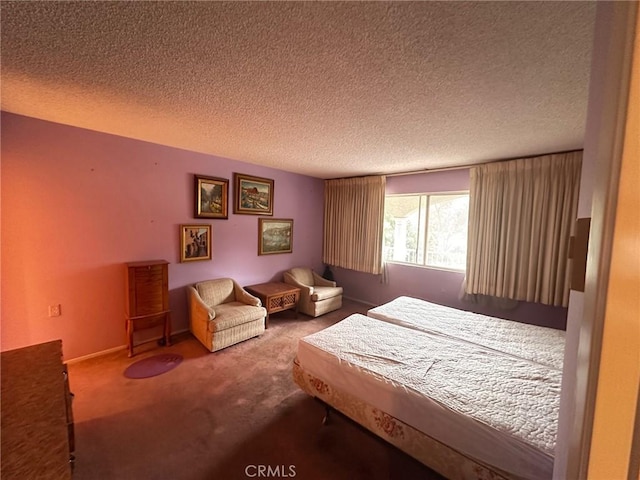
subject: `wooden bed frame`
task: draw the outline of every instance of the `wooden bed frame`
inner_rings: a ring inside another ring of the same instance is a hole
[[[352,420],[450,480],[513,480],[508,474],[473,460],[448,446],[419,431],[389,414],[368,404],[358,397],[331,386],[330,382],[310,374],[301,367],[296,357],[293,364],[293,380],[305,392],[345,415]]]

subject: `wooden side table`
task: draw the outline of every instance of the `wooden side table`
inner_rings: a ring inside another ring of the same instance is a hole
[[[296,317],[298,313],[298,301],[300,297],[300,289],[288,284],[280,282],[269,282],[267,283],[257,284],[244,287],[246,291],[259,298],[262,302],[267,311],[265,323],[265,328],[268,328],[270,313],[273,313],[290,309],[295,309]]]

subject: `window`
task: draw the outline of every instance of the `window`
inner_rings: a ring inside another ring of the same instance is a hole
[[[468,193],[425,195],[389,195],[385,197],[384,232],[383,258],[386,262],[405,263],[454,270],[465,270],[466,262],[468,215],[469,197]]]

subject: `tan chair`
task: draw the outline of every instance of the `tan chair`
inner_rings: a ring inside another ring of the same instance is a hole
[[[301,291],[298,306],[299,311],[311,316],[316,317],[341,308],[343,288],[336,285],[336,282],[325,279],[309,268],[299,267],[288,270],[284,274],[284,282],[298,287]]]
[[[194,336],[208,349],[213,352],[237,343],[262,334],[265,328],[266,309],[261,306],[261,301],[247,292],[234,280],[230,278],[222,278],[197,283],[188,287],[190,322],[190,329]]]

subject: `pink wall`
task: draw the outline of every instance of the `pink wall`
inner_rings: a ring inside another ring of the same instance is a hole
[[[59,338],[63,340],[65,358],[69,359],[120,346],[125,343],[124,320],[124,262],[165,258],[169,263],[170,302],[174,331],[188,329],[185,285],[201,280],[227,276],[234,278],[244,285],[281,278],[282,271],[297,265],[308,265],[322,271],[323,180],[217,157],[56,124],[2,112],[2,164],[1,349],[6,350]],[[294,218],[293,254],[257,256],[258,216],[233,214],[230,196],[228,220],[193,219],[193,174],[228,178],[233,196],[233,171],[275,179],[274,218]],[[212,261],[179,263],[179,225],[184,223],[209,223],[213,226]],[[48,305],[62,304],[62,316],[48,317]]]
[[[335,279],[345,288],[345,295],[377,306],[401,295],[407,295],[456,308],[519,321],[557,328],[565,328],[567,309],[547,306],[540,304],[521,302],[509,309],[500,308],[495,305],[474,304],[460,299],[461,288],[465,273],[396,264],[387,264],[387,283],[382,283],[381,277],[342,269],[333,269]],[[467,191],[469,187],[469,169],[460,169],[423,174],[387,177],[386,194],[414,193],[430,193],[460,191]]]
[[[0,344],[2,351],[61,338],[67,360],[124,345],[124,262],[162,258],[171,262],[169,269],[170,302],[174,332],[188,329],[185,285],[204,279],[231,276],[244,285],[281,278],[282,271],[297,265],[308,265],[322,272],[323,180],[226,159],[46,122],[3,112],[1,137],[2,207]],[[344,287],[346,296],[377,305],[401,295],[410,295],[450,306],[527,322],[564,328],[567,310],[522,303],[512,310],[501,310],[459,301],[462,273],[390,264],[387,284],[380,283],[380,277],[334,268],[335,279]],[[233,195],[233,171],[275,180],[274,218],[294,218],[294,246],[292,254],[257,256],[257,215],[233,215],[230,200],[228,220],[193,219],[193,174],[228,178]],[[441,192],[469,189],[468,169],[387,178],[387,193]],[[213,227],[213,261],[179,263],[179,225],[183,223],[210,223]],[[61,317],[48,317],[48,306],[62,304]]]

